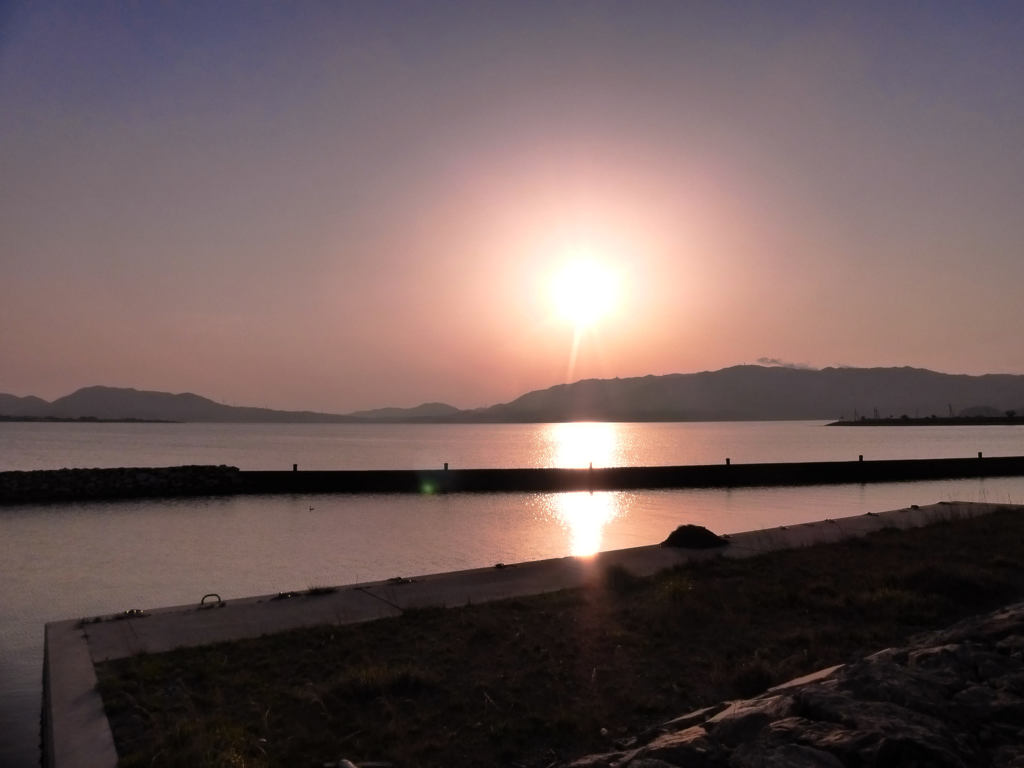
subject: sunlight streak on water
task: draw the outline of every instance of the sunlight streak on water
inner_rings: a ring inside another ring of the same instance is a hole
[[[547,497],[554,515],[569,534],[568,553],[574,556],[587,556],[595,554],[602,549],[603,532],[606,525],[618,517],[622,512],[623,494],[603,492],[597,493],[582,491],[569,493],[553,494]]]
[[[573,422],[546,425],[544,436],[547,442],[551,466],[576,468],[617,466],[622,464],[621,437],[622,425],[602,422]],[[624,496],[620,494],[583,492],[551,494],[546,499],[551,515],[569,535],[568,553],[575,556],[589,556],[601,550],[604,527],[621,514],[620,504]]]
[[[547,441],[551,467],[586,467],[591,465],[600,467],[621,466],[621,424],[604,422],[571,422],[546,425],[544,436]]]

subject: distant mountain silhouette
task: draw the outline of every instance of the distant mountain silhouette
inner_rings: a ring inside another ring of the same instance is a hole
[[[381,422],[398,422],[423,421],[446,422],[452,420],[462,413],[459,408],[443,403],[426,403],[410,408],[402,408],[390,407],[354,412],[346,415],[347,419],[351,420]]]
[[[651,421],[802,419],[827,420],[858,417],[943,416],[965,412],[1024,413],[1024,375],[996,374],[977,376],[944,374],[917,368],[827,368],[822,370],[744,365],[715,371],[617,379],[589,379],[530,392],[510,402],[472,410],[460,410],[444,403],[427,403],[411,408],[384,408],[340,414],[228,406],[191,393],[178,394],[96,386],[84,388],[51,403],[39,398],[0,394],[0,417],[131,419],[206,422],[482,423],[570,421],[574,420]]]
[[[0,415],[4,415],[16,417],[35,416],[50,405],[46,401],[34,396],[20,397],[8,394],[0,394]]]
[[[0,395],[0,414],[23,417],[69,419],[90,418],[109,420],[128,419],[194,422],[257,422],[302,423],[342,422],[356,420],[342,415],[304,411],[283,411],[264,408],[228,406],[191,393],[174,394],[162,392],[99,386],[81,388],[73,393],[49,403],[38,398],[15,398],[9,395]],[[6,409],[7,404],[23,405],[17,413]],[[23,407],[24,401],[32,399],[34,408]]]
[[[51,403],[46,415],[60,418],[93,417],[101,419],[137,419],[204,422],[314,422],[331,420],[331,415],[304,411],[291,412],[260,408],[228,406],[191,393],[174,394],[123,388],[93,386],[80,389]]]
[[[644,421],[705,420],[817,419],[852,418],[856,415],[943,415],[973,406],[987,406],[1002,411],[1013,409],[1020,413],[1024,398],[1024,376],[991,374],[982,376],[953,375],[912,368],[827,368],[822,370],[747,365],[706,372],[605,380],[591,379],[528,393],[509,403],[462,414],[462,420],[519,422],[584,420]]]

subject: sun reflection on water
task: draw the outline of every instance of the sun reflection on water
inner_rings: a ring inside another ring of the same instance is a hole
[[[550,465],[557,467],[586,467],[590,465],[604,467],[621,464],[621,445],[620,424],[604,422],[567,422],[547,425],[546,439],[549,447]]]
[[[607,491],[593,492],[582,491],[551,494],[548,498],[549,512],[569,534],[569,554],[576,556],[588,556],[600,551],[605,526],[624,512],[622,494]],[[623,464],[621,424],[600,422],[573,422],[548,425],[547,436],[551,466],[574,468],[617,466]]]
[[[610,492],[591,492],[583,491],[553,494],[550,498],[551,511],[569,535],[569,554],[576,556],[590,556],[601,550],[604,527],[618,516],[622,511],[619,500],[622,494]]]

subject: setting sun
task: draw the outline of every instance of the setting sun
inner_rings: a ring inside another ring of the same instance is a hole
[[[609,268],[597,262],[589,260],[578,260],[565,265],[555,276],[551,285],[551,295],[556,310],[561,317],[573,324],[574,328],[581,329],[589,327],[613,310],[618,296],[618,286],[616,276]]]

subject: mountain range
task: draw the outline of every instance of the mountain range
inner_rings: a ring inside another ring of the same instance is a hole
[[[768,420],[777,419],[856,419],[860,417],[943,416],[965,413],[1024,413],[1024,375],[992,374],[977,376],[946,374],[918,368],[827,368],[819,370],[743,364],[715,371],[612,379],[588,379],[530,392],[512,401],[483,408],[463,410],[443,403],[427,403],[411,408],[385,408],[341,414],[230,406],[190,393],[180,394],[98,386],[87,387],[51,402],[32,396],[0,395],[0,417],[46,419],[152,420],[194,422],[364,423],[448,423],[543,422],[580,420],[637,421]]]

